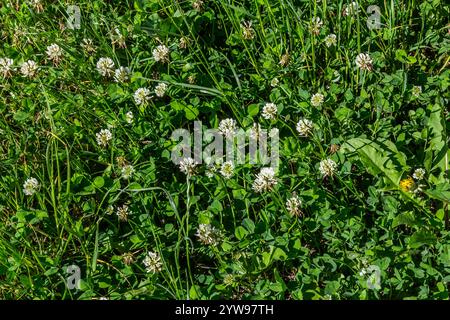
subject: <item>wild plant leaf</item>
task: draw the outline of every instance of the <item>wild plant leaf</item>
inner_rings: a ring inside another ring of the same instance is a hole
[[[447,140],[445,120],[442,116],[442,106],[435,104],[430,107],[430,115],[427,124],[430,138],[428,148],[426,149],[425,160],[425,167],[427,171],[432,172],[439,168],[435,179],[433,174],[430,178],[431,182],[436,183],[436,184],[445,182],[445,171],[448,170],[449,164],[449,150]]]
[[[450,184],[448,183],[445,183],[437,185],[435,189],[426,190],[425,193],[432,198],[435,199],[448,203],[450,203]]]
[[[393,219],[392,228],[394,228],[400,225],[406,225],[410,227],[412,227],[416,225],[417,224],[416,219],[413,213],[411,212],[405,212],[401,213]]]
[[[365,166],[368,172],[373,175],[376,176],[383,174],[387,181],[391,186],[398,186],[401,179],[402,175],[406,168],[406,159],[405,155],[399,152],[394,144],[390,141],[376,142],[363,138],[355,138],[349,140],[343,144],[342,149],[344,153],[351,157],[353,153],[357,153],[361,161]]]
[[[410,247],[415,249],[420,247],[423,245],[431,245],[435,244],[437,239],[435,235],[432,233],[428,231],[422,230],[420,230],[416,232],[409,238],[409,245]]]

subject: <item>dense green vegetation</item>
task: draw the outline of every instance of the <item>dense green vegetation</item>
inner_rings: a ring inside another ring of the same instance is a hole
[[[448,299],[450,286],[449,155],[449,88],[450,42],[449,5],[439,0],[338,1],[258,0],[17,1],[0,1],[0,299],[14,299]],[[194,121],[200,121],[204,131],[213,128],[232,135],[235,129],[261,128],[279,136],[279,166],[273,170],[266,164],[226,163],[217,157],[218,163],[172,162],[171,154],[178,142],[170,138],[175,129],[185,129],[194,134]],[[80,280],[73,289],[69,265],[80,271]]]

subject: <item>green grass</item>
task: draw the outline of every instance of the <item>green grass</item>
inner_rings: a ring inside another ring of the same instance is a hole
[[[42,13],[25,1],[0,1],[0,56],[14,59],[12,76],[0,79],[0,299],[216,299],[448,299],[450,286],[449,157],[449,6],[442,1],[358,1],[360,13],[348,16],[342,14],[350,1],[243,0],[205,0],[200,11],[194,10],[192,1],[141,0],[137,1],[42,1]],[[262,165],[236,165],[232,179],[225,179],[219,172],[208,178],[206,164],[199,165],[195,175],[187,177],[169,158],[175,143],[169,137],[179,127],[193,131],[195,121],[202,121],[203,129],[214,128],[225,118],[233,118],[241,129],[250,129],[255,122],[265,129],[279,128],[280,160],[276,186],[269,192],[257,193],[251,188]],[[110,57],[116,65],[131,68],[130,81],[121,84],[100,75],[95,66],[100,57]],[[220,233],[215,245],[203,243],[196,234],[200,224],[212,224]],[[65,29],[67,5],[78,5],[81,11],[81,29]],[[367,29],[368,5],[380,6],[382,29]],[[148,273],[142,261],[149,251],[161,255],[161,271]],[[81,272],[80,288],[71,290],[67,285],[69,265],[79,265]],[[374,289],[367,284],[368,274],[359,274],[371,265],[380,268],[380,286]],[[148,87],[154,97],[144,106],[137,106],[132,95],[140,87]],[[64,51],[62,61],[55,66],[47,57],[46,48],[54,42]],[[315,126],[310,137],[300,137],[295,126],[302,117],[311,120]],[[162,43],[170,48],[170,63],[156,62],[151,52]],[[318,164],[328,157],[338,164],[334,176],[322,177]],[[23,77],[19,67],[29,59],[40,65],[36,77]],[[372,71],[359,69],[354,62],[359,53],[368,53],[373,61]],[[426,172],[410,191],[399,186],[420,167]],[[300,216],[291,215],[285,204],[295,193],[302,202]],[[95,134],[109,127],[113,137],[106,147],[98,146]],[[277,104],[277,118],[269,121],[261,116],[266,102]],[[34,176],[41,187],[32,195],[25,195],[23,183]],[[161,81],[169,85],[165,97],[156,97],[153,90]],[[121,178],[123,163],[134,166],[135,172],[129,180]],[[116,211],[125,204],[131,212],[127,221],[119,221]],[[311,33],[310,21],[319,16],[323,23],[318,34]],[[84,38],[92,39],[96,51],[90,54],[81,46]],[[311,104],[311,96],[318,92],[324,95],[324,103],[316,107]],[[251,22],[253,39],[244,39],[243,22]],[[110,37],[117,27],[126,45],[121,46]],[[327,35],[336,34],[336,44],[328,48],[324,42]],[[135,115],[131,124],[125,120],[129,110]],[[186,49],[179,46],[182,38],[188,39]],[[285,54],[289,56],[288,64],[279,64]],[[414,95],[415,86],[422,86],[421,94]],[[279,85],[270,85],[275,77]]]

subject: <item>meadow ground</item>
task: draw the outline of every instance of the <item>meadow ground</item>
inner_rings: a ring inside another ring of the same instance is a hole
[[[450,41],[449,4],[438,0],[335,1],[277,0],[234,0],[38,1],[0,0],[0,299],[448,299],[450,286],[449,155],[449,89]],[[241,151],[242,161],[229,158],[225,146]],[[268,149],[269,162],[263,151],[252,154],[253,141]],[[208,145],[217,147],[212,157],[207,157]],[[182,150],[178,137],[191,144]]]

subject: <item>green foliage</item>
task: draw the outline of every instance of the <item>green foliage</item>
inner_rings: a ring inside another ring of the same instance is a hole
[[[450,71],[449,4],[440,0],[358,1],[359,10],[347,15],[350,1],[258,0],[200,0],[76,1],[81,11],[81,29],[68,29],[66,1],[15,1],[0,2],[0,58],[14,59],[9,71],[4,60],[0,61],[0,299],[275,299],[449,299],[450,277],[449,87]],[[263,164],[236,164],[229,178],[220,168],[199,164],[189,177],[170,158],[177,143],[170,138],[175,129],[194,130],[194,121],[201,121],[203,131],[217,127],[226,118],[235,119],[237,127],[247,130],[260,123],[262,129],[279,129],[280,164],[275,176],[277,183],[271,190],[259,193],[252,187]],[[101,57],[114,61],[113,73],[120,66],[129,68],[128,80],[122,82],[101,74],[96,65]],[[368,5],[379,5],[381,29],[367,28]],[[79,266],[82,278],[77,289],[67,287],[68,266]],[[21,68],[27,60],[35,61],[39,69],[29,78]],[[277,113],[271,120],[263,116],[265,103],[276,103]],[[151,97],[139,105],[134,96],[139,88],[147,88]],[[46,50],[53,43],[62,49],[60,60],[52,60]],[[155,59],[153,51],[162,44],[170,50],[164,60]],[[355,61],[360,53],[367,53],[372,62],[360,67]],[[374,268],[380,271],[380,282],[372,286]],[[311,100],[316,93],[323,94],[323,102],[315,104]],[[313,125],[298,129],[300,119],[310,120]],[[319,16],[322,22],[314,31],[311,19]],[[157,94],[157,85],[167,84],[164,94]],[[330,34],[336,35],[336,43],[327,46]],[[98,135],[108,129],[112,137]]]

